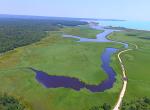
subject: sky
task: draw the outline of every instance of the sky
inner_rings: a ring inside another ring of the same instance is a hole
[[[150,0],[0,0],[0,14],[6,14],[25,15],[33,15],[46,16],[65,17],[70,17],[89,18],[93,18],[112,19],[133,20],[149,20],[150,22]]]

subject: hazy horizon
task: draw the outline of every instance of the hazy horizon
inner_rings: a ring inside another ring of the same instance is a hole
[[[66,0],[58,1],[60,0],[51,1],[53,0],[28,0],[24,1],[16,0],[11,1],[7,0],[2,0],[4,1],[0,1],[0,14],[16,15],[20,15],[39,16],[60,17],[82,18],[87,18],[106,19],[110,19],[129,20],[139,20],[146,21],[144,20],[150,21],[150,15],[148,14],[150,9],[149,7],[150,1],[148,0],[136,1],[138,0],[129,0],[123,1],[117,0],[113,1],[107,0],[104,1],[104,0],[78,0],[74,1]]]
[[[92,17],[94,18],[90,17],[92,18],[88,17],[90,18],[82,17],[74,17],[60,16],[51,16],[45,15],[47,16],[43,15],[31,15],[17,14],[9,14],[5,13],[7,14],[1,14],[0,12],[0,16],[20,16],[29,17],[27,16],[31,17],[29,16],[34,17],[50,17],[54,18],[52,17],[56,18],[54,17],[58,18],[56,17],[61,18],[69,18],[82,19],[92,19],[90,20],[94,19],[98,19],[102,20],[100,19],[105,20],[118,20],[127,21],[124,19],[110,18],[96,18]]]

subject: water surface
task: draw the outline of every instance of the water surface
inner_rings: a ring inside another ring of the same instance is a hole
[[[131,29],[143,30],[147,30],[150,31],[150,21],[97,21],[101,24],[99,25],[106,26],[121,27],[123,27]]]
[[[87,84],[83,82],[76,78],[73,78],[65,76],[57,76],[49,75],[46,73],[42,71],[37,70],[32,68],[32,70],[36,73],[36,77],[37,81],[43,85],[47,88],[60,88],[60,87],[73,89],[77,91],[78,91],[83,88],[85,88],[92,92],[102,92],[106,90],[107,89],[112,88],[115,81],[116,81],[115,76],[116,74],[112,67],[110,65],[110,59],[112,54],[116,53],[117,49],[111,48],[107,48],[102,55],[100,59],[101,61],[102,59],[102,66],[101,66],[103,70],[107,73],[108,77],[107,79],[102,82],[98,83],[100,84],[94,85]]]
[[[108,89],[112,88],[116,80],[116,74],[112,67],[110,66],[111,60],[111,56],[117,52],[119,50],[115,48],[106,48],[100,57],[102,64],[100,68],[104,69],[103,70],[107,75],[108,76],[107,79],[102,82],[98,82],[100,83],[96,85],[91,85],[81,81],[79,79],[75,78],[73,78],[65,76],[59,76],[49,75],[43,71],[37,70],[34,68],[31,69],[36,73],[36,77],[37,81],[43,85],[47,88],[58,88],[62,87],[65,88],[69,88],[78,91],[82,89],[83,88],[85,88],[92,92],[102,92]],[[66,35],[63,36],[66,38],[74,38],[80,40],[77,42],[116,42],[114,41],[108,40],[106,37],[113,32],[117,30],[105,29],[100,26],[92,26],[92,28],[97,29],[103,30],[105,31],[97,35],[95,39],[86,38],[82,38],[78,36]],[[120,43],[124,45],[125,48],[129,47],[127,46],[129,45],[121,42],[117,42],[115,43]]]

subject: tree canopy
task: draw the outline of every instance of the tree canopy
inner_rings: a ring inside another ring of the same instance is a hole
[[[8,18],[0,18],[0,53],[8,51],[21,46],[27,45],[40,40],[44,37],[46,36],[46,32],[49,31],[56,31],[63,27],[64,26],[74,26],[86,24],[86,22],[78,21],[65,20],[61,20],[57,19],[58,20],[52,19],[26,19]]]

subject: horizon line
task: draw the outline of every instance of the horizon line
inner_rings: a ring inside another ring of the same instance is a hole
[[[43,17],[47,18],[45,17],[49,18],[47,17],[56,18],[66,18],[79,19],[83,19],[96,20],[106,20],[110,21],[108,20],[119,21],[129,21],[127,20],[120,19],[114,18],[98,18],[94,17],[96,18],[92,17],[91,18],[89,17],[78,17],[64,16],[56,16],[42,15],[32,15],[28,14],[30,15],[22,14],[1,14],[0,12],[0,17],[3,16],[14,16],[18,17],[16,16],[29,17]]]

